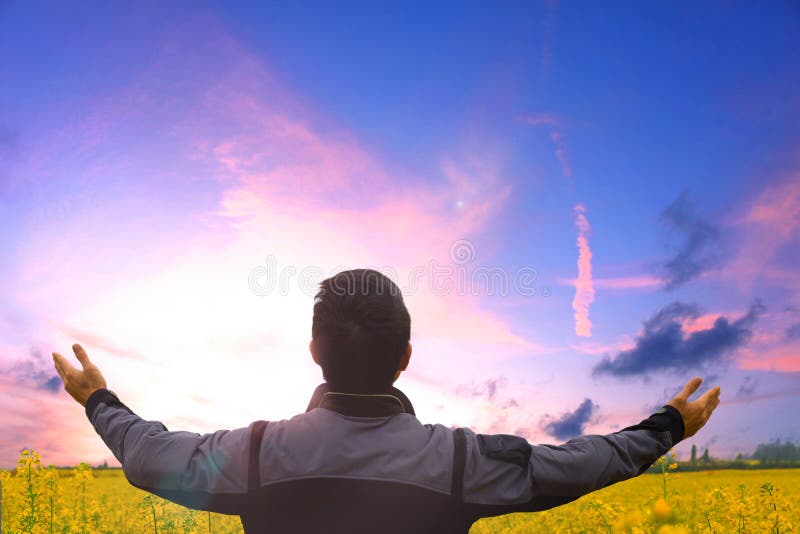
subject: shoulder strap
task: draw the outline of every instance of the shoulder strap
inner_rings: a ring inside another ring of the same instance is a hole
[[[268,422],[259,420],[251,424],[248,479],[248,490],[254,490],[260,488],[260,453],[264,432],[268,424]]]
[[[453,433],[454,448],[451,487],[451,496],[461,500],[463,497],[463,481],[466,457],[466,436],[463,428],[456,428]]]

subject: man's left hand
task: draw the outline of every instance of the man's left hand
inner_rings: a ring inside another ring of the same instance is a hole
[[[90,395],[95,391],[102,388],[106,388],[106,381],[97,367],[89,360],[88,356],[82,347],[78,344],[74,344],[72,348],[78,360],[81,363],[82,371],[74,367],[60,353],[52,352],[55,368],[64,383],[64,389],[79,403],[84,407]]]

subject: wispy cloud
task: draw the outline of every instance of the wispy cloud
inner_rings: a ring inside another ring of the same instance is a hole
[[[456,394],[466,395],[472,397],[480,397],[485,396],[490,401],[494,401],[499,388],[501,388],[507,379],[503,377],[498,377],[494,378],[490,378],[478,384],[459,384],[456,389]]]
[[[680,236],[680,242],[676,244],[672,257],[665,261],[661,269],[661,275],[665,289],[673,289],[701,276],[721,265],[724,258],[721,247],[721,233],[719,228],[698,214],[687,193],[683,192],[665,209],[661,216],[662,221],[674,232]]]
[[[550,138],[555,147],[554,154],[559,163],[562,175],[571,183],[573,172],[568,157],[566,145],[562,133],[565,120],[561,116],[550,113],[539,113],[532,115],[524,116],[520,119],[526,123],[533,126],[546,126],[549,131]]]
[[[738,359],[738,366],[744,369],[755,370],[767,370],[788,373],[800,371],[800,342],[796,340],[788,343],[782,343],[777,345],[762,347],[749,347],[744,350]]]
[[[800,396],[800,387],[792,387],[777,391],[771,392],[757,392],[756,388],[757,384],[753,382],[753,392],[749,394],[737,395],[732,399],[724,401],[725,405],[730,405],[749,404],[754,402],[796,397]],[[743,393],[747,393],[747,385]]]
[[[647,289],[657,287],[661,285],[661,281],[656,277],[645,275],[637,276],[613,278],[593,278],[593,287],[600,289]]]
[[[146,361],[147,359],[144,355],[135,350],[121,347],[104,337],[87,331],[68,326],[62,326],[60,329],[67,337],[84,346],[87,350],[91,348],[95,348],[109,352],[115,356],[140,361]]]
[[[559,4],[559,0],[547,0],[545,4],[545,12],[544,19],[542,23],[543,28],[542,37],[541,63],[545,76],[549,76],[552,64],[554,33],[555,33]]]
[[[566,440],[583,434],[585,426],[588,423],[599,408],[591,399],[586,398],[575,410],[566,412],[555,419],[548,417],[543,418],[541,423],[542,429],[550,435],[560,440]]]
[[[787,328],[785,334],[785,340],[793,340],[800,339],[800,322],[792,325]]]
[[[740,399],[752,397],[755,393],[758,381],[748,374],[747,376],[745,376],[736,393],[734,398]]]
[[[752,336],[752,327],[766,309],[760,302],[756,301],[745,315],[735,320],[720,316],[714,322],[713,326],[688,333],[683,330],[683,322],[701,317],[702,313],[698,305],[675,302],[666,306],[645,322],[643,332],[637,337],[633,348],[605,358],[593,368],[593,375],[632,376],[645,376],[653,372],[667,370],[681,372],[704,368],[710,365],[722,363],[738,349],[746,344]]]
[[[556,128],[560,128],[564,122],[563,118],[559,115],[551,113],[538,113],[533,115],[526,115],[521,117],[522,121],[530,125],[535,126],[547,125]]]
[[[51,393],[57,393],[61,388],[61,381],[53,369],[49,359],[44,358],[38,349],[32,348],[27,359],[19,360],[8,365],[3,371],[6,375],[14,380],[21,386],[44,391]]]
[[[634,344],[631,337],[626,335],[617,341],[610,343],[599,343],[588,341],[570,344],[570,348],[583,354],[592,355],[606,355],[618,352],[632,348]]]
[[[604,278],[592,277],[592,285],[594,289],[624,290],[633,289],[652,289],[662,287],[663,283],[661,279],[650,275],[638,275],[640,276],[618,277],[608,277]],[[563,285],[568,285],[575,286],[578,279],[559,278],[559,283]]]
[[[592,256],[588,240],[591,229],[585,214],[585,207],[581,204],[577,204],[574,209],[575,213],[575,224],[578,231],[577,244],[579,254],[577,263],[578,269],[578,276],[575,282],[576,293],[572,303],[575,322],[575,333],[579,336],[590,337],[592,325],[589,315],[590,308],[595,296],[592,279]]]
[[[555,154],[561,167],[562,173],[566,178],[572,178],[572,170],[567,155],[567,151],[561,133],[556,131],[550,133],[552,141],[555,145]]]
[[[779,247],[788,241],[797,237],[797,233],[800,228],[800,181],[796,175],[789,180],[767,187],[752,204],[745,217],[743,222],[757,227],[772,234],[773,238],[767,241],[766,248],[772,254],[767,254],[765,259],[770,260]]]

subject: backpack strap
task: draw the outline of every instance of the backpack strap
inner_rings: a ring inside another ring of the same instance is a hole
[[[454,447],[452,473],[451,486],[451,496],[458,499],[459,501],[463,499],[463,484],[466,456],[466,436],[463,428],[456,428],[453,433],[453,439]]]
[[[260,487],[260,454],[263,437],[268,422],[259,420],[251,424],[249,459],[248,480],[248,489],[252,491]]]

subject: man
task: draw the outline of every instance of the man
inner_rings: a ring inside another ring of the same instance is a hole
[[[718,386],[691,403],[688,399],[700,386],[700,378],[692,379],[672,401],[642,422],[608,435],[581,436],[559,446],[530,444],[520,436],[476,434],[468,428],[451,429],[439,424],[423,424],[416,418],[410,400],[392,384],[408,366],[411,354],[409,315],[397,285],[374,270],[344,271],[322,282],[315,298],[310,351],[314,361],[321,366],[325,382],[316,389],[306,412],[287,420],[253,423],[245,428],[202,435],[188,432],[170,432],[159,422],[141,420],[108,389],[102,374],[79,345],[72,346],[83,370],[74,369],[61,354],[53,353],[56,368],[67,390],[84,408],[95,429],[120,462],[131,484],[191,508],[240,515],[245,532],[464,533],[479,518],[519,511],[537,511],[561,505],[590,492],[639,474],[678,442],[696,433],[706,422],[719,402]]]

